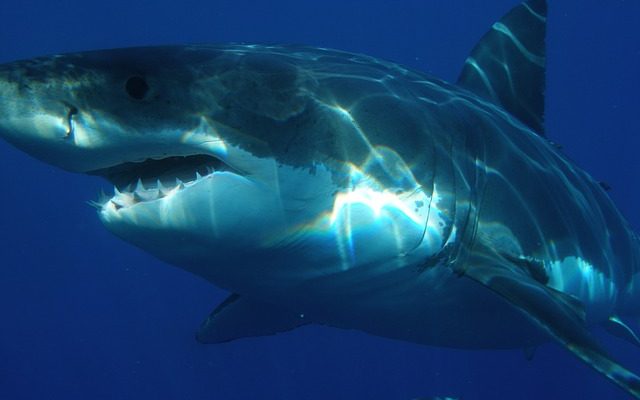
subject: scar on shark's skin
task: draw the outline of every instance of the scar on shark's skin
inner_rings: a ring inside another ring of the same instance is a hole
[[[114,193],[92,202],[108,230],[151,254],[233,293],[205,319],[196,336],[201,343],[214,343],[287,331],[314,322],[417,343],[462,348],[532,348],[552,339],[635,397],[640,399],[640,379],[604,352],[588,331],[596,324],[634,344],[640,341],[620,316],[638,315],[640,306],[640,249],[638,238],[604,192],[609,189],[569,161],[544,133],[546,1],[530,0],[516,7],[495,23],[472,51],[457,82],[448,83],[405,67],[364,55],[311,47],[239,44],[150,47],[94,51],[39,58],[0,65],[0,137],[40,159],[70,171],[100,176],[113,183]]]

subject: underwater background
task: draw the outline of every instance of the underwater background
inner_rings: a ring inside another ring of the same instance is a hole
[[[627,395],[554,343],[539,347],[530,362],[521,351],[465,351],[415,345],[322,326],[308,326],[272,337],[246,339],[219,345],[201,345],[193,338],[198,325],[227,294],[190,274],[162,263],[107,233],[86,201],[110,185],[97,178],[71,174],[41,163],[0,141],[0,399],[409,399],[420,396],[445,395],[465,399],[624,399]],[[300,43],[370,54],[455,82],[469,51],[494,22],[518,2],[514,0],[350,0],[296,1],[292,0],[138,1],[25,0],[0,2],[0,62],[54,53],[137,45],[224,42]],[[610,194],[636,231],[640,225],[640,0],[577,1],[550,1],[548,22],[546,132],[577,164],[612,187]],[[640,350],[595,328],[596,335],[623,365],[640,372]],[[638,329],[638,316],[630,320]]]

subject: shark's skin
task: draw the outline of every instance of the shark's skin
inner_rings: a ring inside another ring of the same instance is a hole
[[[295,46],[231,45],[172,46],[97,51],[40,58],[0,65],[0,136],[38,158],[71,171],[105,176],[117,187],[113,196],[96,202],[101,221],[113,233],[152,254],[234,293],[210,315],[198,335],[200,342],[216,342],[283,331],[307,323],[320,323],[418,343],[463,348],[528,348],[553,338],[636,397],[639,379],[609,358],[591,338],[586,327],[597,324],[613,325],[620,336],[634,337],[618,316],[639,314],[640,242],[601,187],[542,136],[545,2],[533,0],[516,8],[492,28],[468,60],[457,85],[374,58],[332,50]],[[517,29],[524,22],[541,30],[530,37]],[[523,82],[533,90],[521,90]]]

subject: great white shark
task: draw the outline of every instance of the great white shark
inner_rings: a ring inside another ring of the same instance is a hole
[[[468,57],[458,81],[451,84],[409,68],[363,55],[313,47],[245,44],[148,47],[94,51],[43,57],[0,65],[0,137],[37,158],[67,170],[104,177],[114,184],[114,194],[94,202],[100,219],[109,231],[164,261],[191,272],[232,293],[203,323],[196,338],[206,344],[277,333],[310,323],[362,330],[376,335],[423,344],[461,348],[530,348],[553,339],[636,398],[640,398],[640,379],[609,356],[593,338],[589,328],[598,324],[638,345],[640,341],[622,318],[640,314],[640,241],[597,181],[567,159],[544,135],[546,1],[530,0],[516,7],[493,25]]]

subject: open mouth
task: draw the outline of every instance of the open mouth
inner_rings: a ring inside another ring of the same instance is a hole
[[[192,155],[190,156],[174,156],[161,159],[148,159],[142,162],[128,162],[111,167],[93,171],[90,174],[104,177],[114,185],[114,195],[111,199],[102,198],[95,204],[101,207],[111,202],[116,209],[133,205],[141,202],[150,201],[165,197],[170,193],[195,184],[199,180],[208,178],[216,172],[227,171],[238,173],[235,170],[219,159],[208,155]]]

